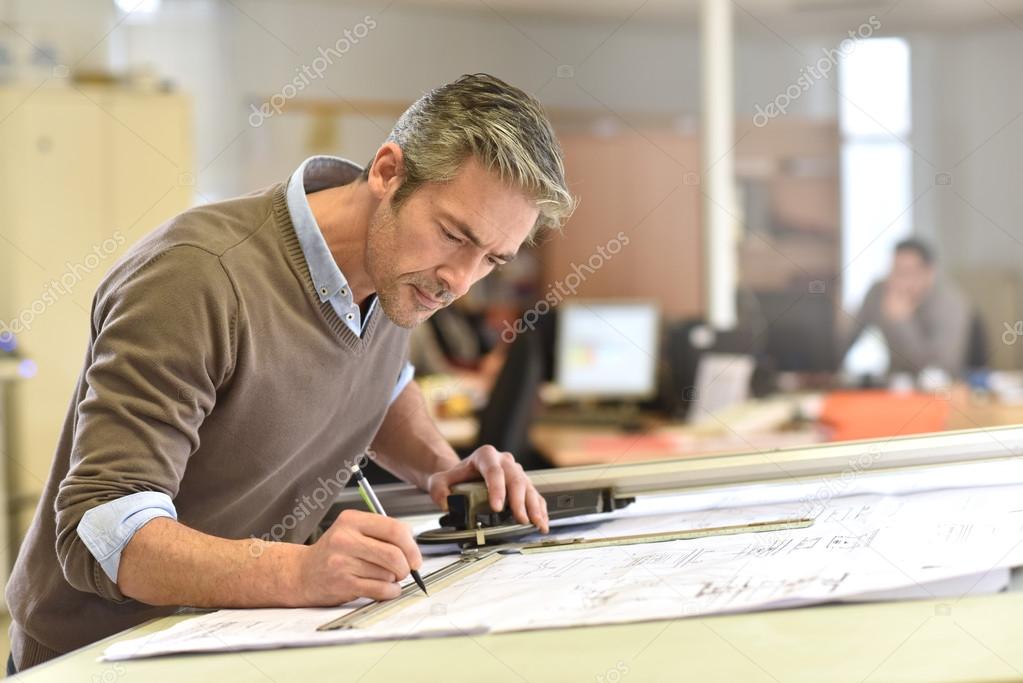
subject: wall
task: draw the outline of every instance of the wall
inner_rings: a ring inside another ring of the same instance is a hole
[[[278,180],[303,158],[309,137],[309,120],[297,115],[272,116],[256,128],[250,126],[251,104],[264,102],[301,74],[303,66],[312,68],[321,48],[327,50],[369,17],[376,26],[324,69],[322,78],[308,79],[299,97],[397,100],[408,103],[430,88],[470,71],[490,71],[538,96],[546,106],[586,108],[606,112],[610,122],[628,126],[629,112],[650,111],[681,114],[683,126],[698,110],[698,43],[694,27],[680,24],[559,19],[499,16],[493,13],[458,13],[392,6],[379,13],[375,7],[308,2],[288,3],[247,0],[230,3],[191,1],[165,4],[158,21],[130,23],[125,29],[123,58],[126,63],[151,63],[195,95],[200,128],[196,151],[200,169],[197,185],[202,195],[217,199]],[[743,42],[738,51],[739,90],[736,109],[752,115],[755,106],[771,100],[794,79],[807,58],[763,31]],[[334,134],[336,152],[364,163],[387,134],[393,121],[387,118],[355,116],[347,119]],[[793,115],[834,117],[834,97],[826,87],[817,87],[793,106]],[[806,55],[829,41],[801,41],[800,48]],[[193,18],[204,11],[209,21],[194,28]]]
[[[118,70],[148,65],[192,95],[195,103],[197,202],[239,194],[283,178],[310,150],[329,151],[365,162],[394,123],[389,116],[351,116],[324,129],[303,113],[272,116],[253,127],[251,104],[262,103],[313,64],[319,54],[362,23],[374,25],[299,94],[304,98],[410,101],[427,89],[467,71],[489,70],[535,94],[548,106],[586,108],[607,113],[606,130],[625,129],[636,123],[630,112],[651,111],[677,114],[680,129],[691,130],[697,120],[699,96],[699,45],[695,26],[680,19],[652,20],[641,13],[606,19],[580,19],[502,15],[486,9],[470,13],[409,7],[267,0],[177,0],[163,3],[156,15],[119,15],[108,0],[7,0],[0,5],[0,17],[28,39],[60,43],[71,62],[86,56],[86,66],[106,62]],[[1023,147],[1017,114],[1023,110],[1023,88],[1018,87],[1023,48],[1018,28],[1005,23],[987,28],[910,33],[913,79],[914,192],[919,198],[913,209],[916,232],[934,241],[950,271],[997,267],[1019,274],[1021,239],[1015,219],[1023,208],[1023,193],[1017,192]],[[740,33],[736,49],[736,112],[744,118],[773,100],[800,76],[800,69],[840,42],[844,30],[802,34],[779,19],[763,24],[737,12]],[[816,83],[792,104],[789,117],[834,118],[838,106],[837,76]],[[9,30],[0,31],[4,43],[23,46],[24,41]],[[938,173],[949,173],[952,185],[937,185]]]
[[[1023,194],[1019,189],[1023,176],[1023,86],[1023,42],[1019,28],[1002,26],[968,31],[909,36],[913,53],[915,180],[917,195],[925,193],[915,206],[917,232],[935,242],[944,269],[986,282],[995,273],[1005,284],[999,289],[988,288],[977,304],[990,310],[986,321],[990,346],[1008,363],[1023,367],[1023,342],[1004,349],[1002,338],[1006,325],[1015,330],[1023,311],[1011,312],[1023,298],[1023,230],[1019,219],[1023,214]],[[938,174],[948,174],[938,182]]]

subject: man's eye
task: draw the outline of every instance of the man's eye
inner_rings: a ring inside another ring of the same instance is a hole
[[[451,242],[460,244],[461,240],[451,233],[446,230],[442,228],[441,230],[445,238]]]

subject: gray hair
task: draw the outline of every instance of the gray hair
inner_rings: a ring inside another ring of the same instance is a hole
[[[520,188],[536,203],[540,213],[526,241],[532,243],[537,233],[545,229],[558,229],[574,210],[576,202],[567,188],[561,150],[549,121],[535,98],[491,75],[480,73],[462,76],[455,81],[432,90],[412,104],[400,117],[386,140],[396,142],[403,152],[405,176],[393,199],[396,211],[422,184],[452,180],[464,161],[472,155],[486,168],[497,173],[501,180]],[[362,176],[368,178],[368,164]]]

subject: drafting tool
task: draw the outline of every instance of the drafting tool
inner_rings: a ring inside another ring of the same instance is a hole
[[[596,538],[550,539],[538,542],[513,546],[514,551],[524,554],[632,545],[696,539],[718,536],[775,531],[804,528],[811,526],[815,520],[808,518],[757,522],[753,523],[665,532]]]
[[[893,438],[882,441],[856,441],[777,450],[769,452],[541,470],[529,473],[537,490],[546,500],[551,521],[618,510],[632,503],[638,496],[685,493],[731,486],[758,486],[769,483],[819,483],[828,479],[842,480],[855,471],[859,477],[894,474],[924,475],[948,466],[1010,460],[1023,450],[1023,427],[1015,426]],[[456,543],[464,547],[480,547],[513,540],[537,531],[534,526],[517,524],[508,510],[491,511],[485,485],[477,482],[456,485],[448,499],[449,512],[439,519],[441,528],[419,535],[421,543]],[[436,506],[429,496],[410,485],[394,484],[377,487],[377,493],[394,516],[404,517],[436,511]],[[340,494],[323,522],[328,526],[343,509],[359,507],[358,493],[346,490]]]
[[[793,483],[801,480],[848,476],[849,471],[871,474],[899,471],[924,471],[938,466],[1015,459],[1023,449],[1023,426],[1013,426],[900,437],[881,440],[864,440],[751,453],[562,468],[527,472],[537,489],[546,499],[549,495],[599,491],[614,498],[606,504],[616,508],[639,495],[667,494],[702,490],[731,485],[757,485],[767,483]],[[409,484],[386,484],[374,488],[392,517],[405,517],[436,512],[437,507],[428,494]],[[361,507],[358,491],[347,489],[339,493],[326,519],[332,521],[341,510]],[[453,496],[465,495],[469,489],[484,487],[481,482],[454,486]],[[862,466],[865,458],[870,467]]]
[[[729,486],[756,486],[766,483],[812,483],[818,486],[829,478],[845,478],[850,469],[864,476],[904,474],[914,478],[968,463],[992,463],[1013,460],[1023,448],[1023,426],[893,438],[883,441],[862,441],[725,456],[554,469],[531,473],[534,485],[547,502],[551,520],[568,519],[619,510],[633,503],[638,496],[692,492]],[[494,512],[489,506],[486,484],[474,482],[456,485],[448,499],[449,512],[440,518],[441,528],[418,535],[422,543],[457,543],[463,547],[463,558],[425,578],[426,585],[449,582],[481,568],[511,553],[526,554],[564,549],[656,541],[656,538],[574,539],[515,545],[500,545],[537,531],[533,525],[517,524],[508,510]],[[422,514],[437,509],[429,497],[408,484],[378,486],[377,493],[398,517]],[[320,628],[324,630],[364,626],[420,597],[410,584],[396,600],[364,606]],[[323,522],[330,525],[341,510],[358,506],[359,498],[352,492],[342,492]],[[798,528],[808,520],[790,519],[766,523]],[[756,529],[722,531],[720,526],[716,533],[748,533]],[[705,530],[688,530],[692,533],[710,534]],[[1002,447],[992,449],[992,441]],[[869,467],[862,465],[866,456]]]
[[[813,519],[802,518],[767,521],[666,532],[627,535],[614,537],[592,538],[553,539],[541,542],[500,546],[485,550],[466,549],[458,560],[424,577],[425,584],[435,592],[459,579],[476,572],[500,560],[502,555],[511,553],[528,554],[588,549],[705,538],[715,536],[774,531],[803,528],[810,526],[814,523]],[[319,627],[318,631],[365,627],[421,598],[412,584],[404,587],[399,597],[387,601],[370,603]]]
[[[383,506],[369,482],[361,471],[360,467],[356,464],[351,466],[351,472],[357,483],[361,495],[370,512],[386,517],[387,514]],[[412,569],[410,573],[416,585],[422,590],[424,594],[428,594],[427,589],[421,577],[416,569]]]
[[[411,602],[425,597],[417,588],[415,584],[407,584],[397,598],[387,601],[370,603],[330,622],[319,626],[316,630],[321,631],[364,627],[405,606]],[[427,575],[423,580],[428,587],[436,591],[455,581],[480,570],[498,561],[501,557],[494,550],[464,552],[458,560]]]
[[[442,516],[439,523],[441,528],[424,532],[416,536],[420,543],[458,543],[465,547],[480,546],[507,541],[537,532],[535,525],[516,523],[509,508],[496,512],[490,507],[488,491],[485,486],[460,484],[453,488],[453,493],[448,498],[448,513]],[[599,488],[561,492],[555,491],[542,494],[546,501],[550,521],[614,511],[632,503],[634,499],[629,497],[616,497],[612,488]]]
[[[998,557],[998,577],[983,592],[1010,587],[1010,567],[1023,567],[1023,548],[1020,544],[1019,492],[1023,487],[1023,430],[1018,426],[722,456],[530,472],[531,479],[544,497],[566,495],[564,510],[577,509],[582,516],[557,522],[558,540],[533,536],[496,544],[496,534],[515,520],[476,504],[480,494],[458,488],[451,527],[472,545],[480,528],[485,546],[463,549],[461,557],[444,554],[424,580],[440,595],[430,601],[409,585],[397,600],[323,613],[316,610],[221,610],[113,645],[103,654],[109,661],[183,652],[227,651],[542,630],[629,623],[867,599],[906,599],[973,594],[980,576],[992,577],[990,557]],[[376,492],[389,511],[414,525],[437,520],[433,500],[409,486],[378,486]],[[765,519],[794,526],[784,531],[668,543],[680,529],[691,532]],[[359,504],[356,491],[347,491],[331,512]],[[581,510],[612,512],[636,499],[627,514],[587,514]],[[538,643],[582,636],[566,633],[536,639]],[[992,594],[990,604],[999,605],[1012,597]],[[800,528],[802,517],[814,517],[813,526]],[[587,541],[622,546],[602,549]],[[322,624],[342,612],[347,615],[331,624]],[[565,524],[586,523],[576,531]]]

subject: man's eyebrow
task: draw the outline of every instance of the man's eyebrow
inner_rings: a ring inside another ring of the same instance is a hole
[[[454,225],[459,230],[460,230],[469,241],[478,248],[483,248],[482,242],[474,231],[465,223],[444,210],[441,210],[441,217]],[[505,262],[511,262],[517,255],[516,253],[500,254],[495,253],[491,255]]]

